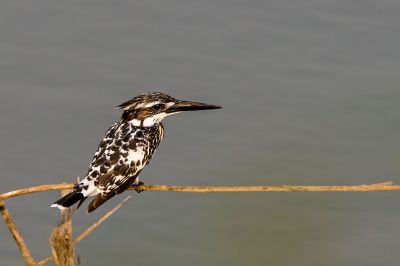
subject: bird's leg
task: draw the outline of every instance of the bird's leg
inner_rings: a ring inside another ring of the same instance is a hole
[[[145,190],[141,187],[145,184],[144,183],[140,181],[136,182],[135,180],[135,182],[131,187],[138,193],[140,193],[144,191]]]

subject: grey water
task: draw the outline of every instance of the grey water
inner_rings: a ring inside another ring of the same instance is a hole
[[[165,120],[165,138],[151,163],[142,173],[142,181],[149,184],[186,185],[351,185],[393,181],[400,184],[400,153],[400,2],[395,0],[336,1],[314,0],[286,1],[243,0],[183,1],[174,0],[96,1],[2,0],[0,7],[0,192],[41,184],[71,182],[84,175],[99,141],[106,130],[121,114],[112,107],[144,91],[163,91],[177,98],[222,105],[221,110],[180,114]],[[256,265],[398,265],[400,238],[400,195],[396,192],[362,193],[247,193],[186,194],[149,192],[137,194],[127,192],[89,216],[81,208],[74,214],[74,234],[78,235],[126,196],[131,194],[134,198],[76,248],[82,265]],[[59,212],[48,207],[59,195],[57,191],[15,198],[6,203],[36,260],[50,255],[47,238],[58,220]],[[0,265],[24,265],[4,223],[0,221]]]

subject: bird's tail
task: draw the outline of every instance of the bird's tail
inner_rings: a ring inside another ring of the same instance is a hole
[[[96,196],[95,199],[90,202],[87,209],[87,212],[90,213],[92,212],[104,203],[116,195],[121,193],[123,192],[131,186],[133,185],[136,180],[136,178],[128,178],[123,184],[119,186],[116,191],[106,194],[101,194],[101,193]]]
[[[103,194],[98,194],[95,198],[95,199],[90,202],[87,209],[87,213],[91,213],[92,212],[105,202],[117,194],[113,193],[111,193],[104,196],[101,195]]]
[[[79,201],[79,203],[77,209],[83,203],[86,198],[81,191],[79,188],[75,190],[64,196],[52,204],[51,207],[56,207],[60,209],[60,210],[63,209],[71,207],[74,204]]]

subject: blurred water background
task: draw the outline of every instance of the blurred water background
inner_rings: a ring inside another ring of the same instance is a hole
[[[112,107],[142,92],[162,90],[178,98],[223,105],[222,110],[182,114],[165,121],[166,135],[151,165],[142,172],[142,180],[150,184],[185,185],[346,185],[393,181],[399,183],[400,127],[400,2],[395,0],[334,1],[316,0],[286,1],[243,0],[183,1],[178,0],[54,1],[3,0],[0,4],[0,192],[41,184],[69,182],[84,174],[100,139],[106,130],[121,114]],[[399,265],[400,225],[399,193],[316,193],[182,194],[149,192],[137,195],[119,212],[79,245],[78,254],[85,265]],[[58,196],[57,191],[16,198],[8,202],[9,208],[36,259],[49,255],[47,237],[58,220],[58,212],[48,207]],[[6,226],[0,222],[0,249],[1,265],[23,265],[22,261]],[[93,215],[86,215],[83,209],[75,214],[74,233],[79,234],[124,197],[109,202]]]

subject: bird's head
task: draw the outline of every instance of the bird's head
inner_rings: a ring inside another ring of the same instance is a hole
[[[115,108],[124,110],[122,117],[123,119],[131,121],[134,125],[148,127],[160,122],[166,117],[173,114],[176,114],[183,111],[191,111],[202,110],[217,109],[221,108],[220,106],[212,105],[196,102],[178,100],[166,94],[159,92],[153,92],[149,93],[145,93],[137,96],[128,101],[123,103]]]

